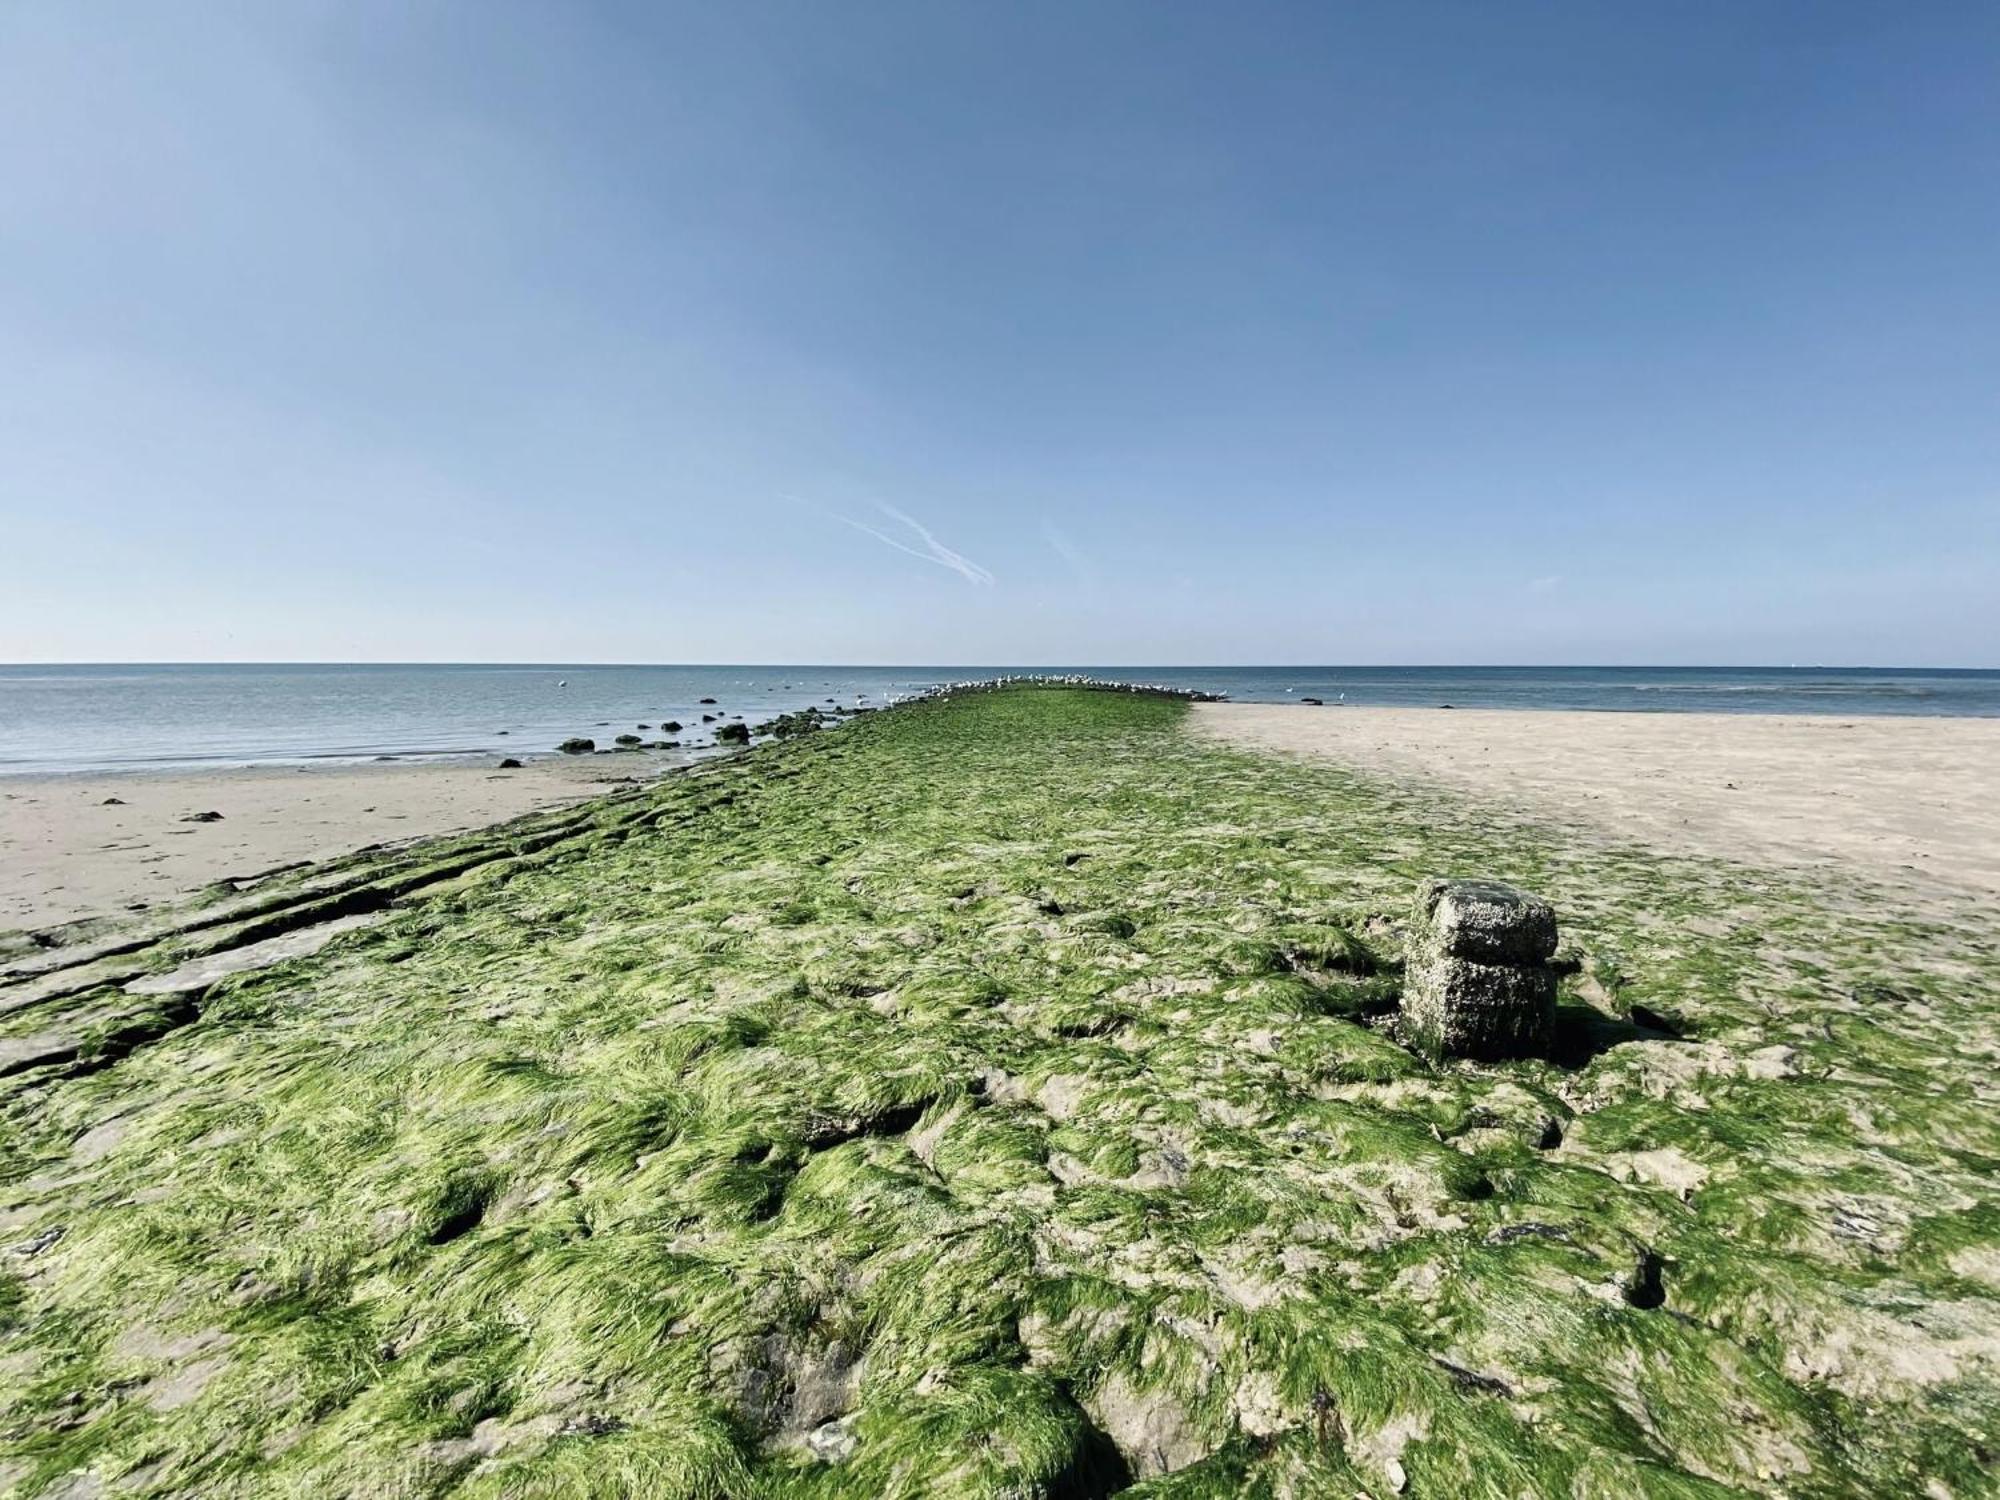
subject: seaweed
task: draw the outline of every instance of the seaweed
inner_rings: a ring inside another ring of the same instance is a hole
[[[21,969],[0,1016],[0,1250],[0,1492],[61,1495],[84,1475],[130,1494],[799,1497],[973,1495],[1857,1496],[1990,1487],[2000,1322],[2000,1128],[1987,1079],[2000,1046],[2000,953],[1987,920],[1920,920],[1866,885],[1602,845],[1409,787],[1195,740],[1172,696],[1024,684],[954,693],[785,737],[588,807],[269,881],[74,956],[147,972],[339,911],[378,914],[314,953],[224,979],[192,1000],[126,995],[122,969]],[[1393,1014],[1409,890],[1438,869],[1489,872],[1554,901],[1572,954],[1561,1011],[1574,1044],[1557,1058],[1436,1065],[1401,1044]]]

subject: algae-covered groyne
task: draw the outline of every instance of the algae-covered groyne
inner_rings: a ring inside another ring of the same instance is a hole
[[[974,1496],[1969,1496],[1992,1492],[2000,1434],[2000,1115],[1992,1098],[2000,956],[1989,920],[1905,919],[1867,888],[1560,838],[1424,792],[1193,740],[1173,697],[1025,685],[947,695],[788,740],[575,810],[227,887],[168,922],[10,949],[0,997],[0,1494],[791,1497]],[[1476,874],[1529,889],[1561,912],[1560,990],[1537,1055],[1490,1062],[1438,1058],[1397,1029],[1413,889],[1433,874]]]

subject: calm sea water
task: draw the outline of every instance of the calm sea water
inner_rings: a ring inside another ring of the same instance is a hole
[[[1030,670],[1077,671],[1221,692],[1238,701],[1279,702],[1315,695],[1332,704],[1607,710],[2000,716],[2000,670],[1411,667],[1110,668],[745,666],[317,665],[0,666],[0,773],[129,769],[485,753],[542,754],[573,734],[608,743],[613,735],[674,719],[698,733],[702,711],[757,720],[811,704],[882,703],[943,681]]]

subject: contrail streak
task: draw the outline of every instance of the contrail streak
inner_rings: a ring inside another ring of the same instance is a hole
[[[885,515],[902,526],[920,546],[875,526],[838,513],[828,512],[836,519],[872,537],[897,550],[957,573],[976,586],[991,586],[996,580],[989,570],[941,542],[925,525],[901,510],[878,500],[875,505]]]

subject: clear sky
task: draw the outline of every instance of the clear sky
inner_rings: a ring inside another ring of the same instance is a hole
[[[1361,662],[2000,664],[2000,4],[1777,3],[842,3],[76,3],[18,0],[0,7],[0,659],[290,659],[1208,663]]]

